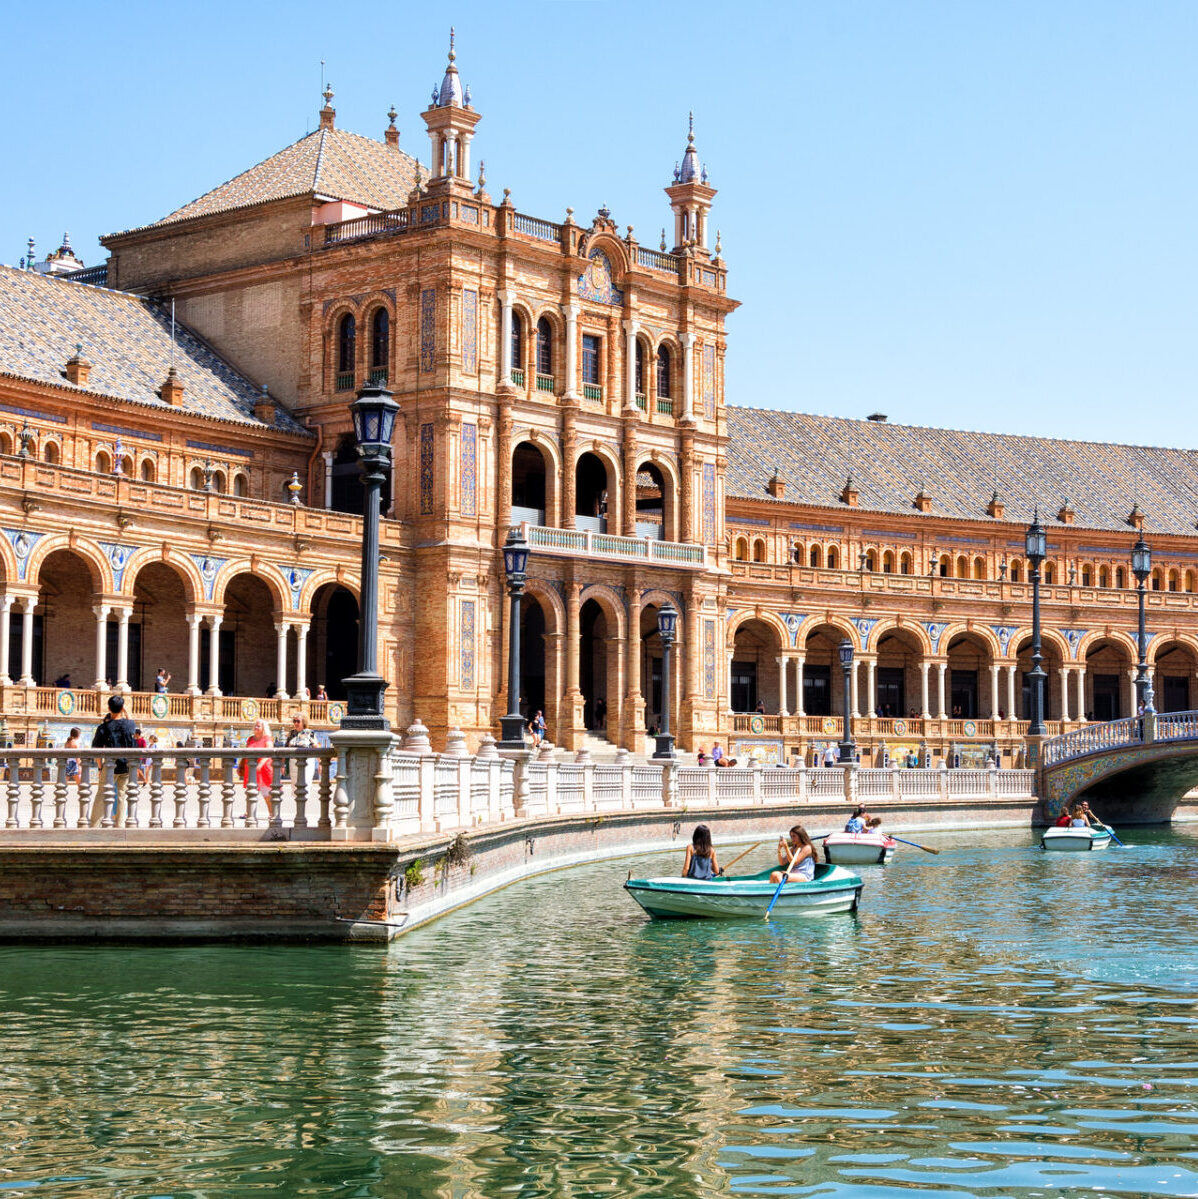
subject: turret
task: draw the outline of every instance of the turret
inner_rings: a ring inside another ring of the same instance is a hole
[[[709,257],[706,246],[708,217],[712,200],[717,193],[708,183],[707,169],[702,166],[694,141],[693,111],[690,115],[687,145],[680,165],[675,166],[673,185],[665,189],[675,217],[675,254],[687,251]]]
[[[442,181],[463,183],[470,190],[470,146],[474,129],[481,117],[471,106],[469,88],[462,85],[455,63],[454,31],[451,27],[448,62],[441,84],[433,89],[430,105],[422,115],[428,129],[431,147],[432,176],[430,188]]]

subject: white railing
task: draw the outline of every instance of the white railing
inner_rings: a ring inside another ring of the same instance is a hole
[[[1042,761],[1045,766],[1053,765],[1092,753],[1114,748],[1142,743],[1142,720],[1136,716],[1108,722],[1092,723],[1073,732],[1049,739],[1043,744]],[[1194,716],[1193,712],[1179,715]]]
[[[414,746],[389,751],[385,741],[356,769],[349,748],[339,771],[337,750],[231,749],[144,750],[14,749],[0,752],[0,823],[4,831],[69,832],[86,829],[163,830],[264,830],[258,838],[338,839],[338,828],[346,838],[453,833],[531,817],[675,808],[869,804],[906,800],[973,801],[1034,798],[1035,771],[861,768],[712,767],[554,760],[552,748],[534,760],[501,759],[491,744],[478,756],[432,753]]]
[[[1169,741],[1198,739],[1198,711],[1185,711],[1157,715],[1155,723],[1155,741]]]
[[[706,562],[706,546],[667,541],[645,537],[628,537],[580,529],[562,529],[521,522],[522,533],[532,549],[557,554],[655,562],[673,565],[703,567]]]

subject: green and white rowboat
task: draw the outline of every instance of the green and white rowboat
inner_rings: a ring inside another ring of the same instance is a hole
[[[1041,848],[1047,851],[1083,852],[1109,848],[1112,838],[1111,831],[1104,826],[1093,826],[1089,828],[1077,827],[1054,827],[1046,829],[1042,835]]]
[[[752,875],[700,880],[674,876],[628,880],[624,887],[650,916],[657,919],[683,918],[762,919],[777,887],[769,881],[771,869]],[[771,918],[809,917],[856,911],[863,883],[860,877],[838,866],[825,864],[817,867],[815,879],[810,882],[790,882],[785,884],[771,913]]]

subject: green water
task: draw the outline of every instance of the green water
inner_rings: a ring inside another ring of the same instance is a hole
[[[1077,856],[1041,854],[1030,834],[984,834],[981,849],[952,834],[926,835],[939,857],[904,848],[889,868],[868,867],[860,915],[781,923],[648,922],[620,887],[631,863],[639,875],[677,870],[682,855],[595,865],[516,885],[389,947],[0,948],[0,1196],[353,1196],[884,1196],[1198,1195],[1198,943],[1192,919],[1198,897],[1198,834],[1126,831],[1129,849]],[[743,864],[765,865],[768,845]]]

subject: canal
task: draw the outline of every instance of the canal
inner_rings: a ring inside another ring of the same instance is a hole
[[[0,1196],[230,1197],[251,1196],[440,1197],[818,1195],[1054,1196],[1105,1193],[1142,1196],[1198,1195],[1198,934],[1198,831],[1124,830],[1130,848],[1077,856],[1041,854],[1031,833],[927,834],[939,857],[904,847],[889,868],[868,868],[860,915],[778,924],[650,923],[620,888],[630,865],[638,875],[678,870],[681,854],[607,862],[520,883],[384,947],[0,947]],[[743,865],[768,862],[768,843]]]

